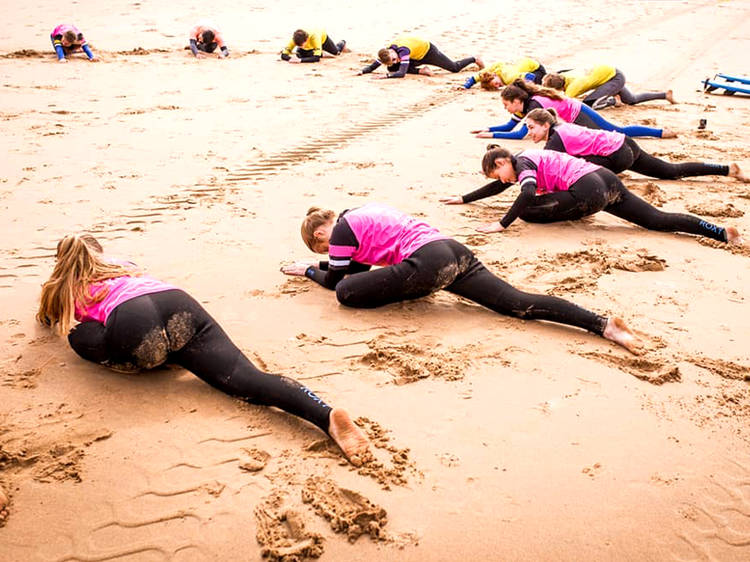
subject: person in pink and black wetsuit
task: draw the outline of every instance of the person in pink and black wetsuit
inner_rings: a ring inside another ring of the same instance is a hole
[[[732,227],[723,228],[692,215],[661,211],[630,192],[613,172],[568,154],[549,150],[525,150],[515,155],[503,148],[491,144],[482,161],[482,168],[485,175],[494,181],[466,195],[440,199],[447,204],[461,204],[498,194],[518,182],[522,190],[502,220],[477,228],[482,232],[499,232],[505,230],[519,217],[528,222],[545,223],[574,220],[603,211],[651,230],[696,234],[724,242],[742,242],[737,229]]]
[[[337,300],[346,307],[371,308],[423,297],[442,289],[464,297],[501,314],[522,318],[544,320],[582,328],[615,342],[637,354],[642,344],[620,318],[604,317],[557,297],[520,291],[488,271],[468,248],[421,221],[385,205],[370,203],[361,207],[345,211],[337,217],[333,210],[310,209],[302,223],[302,237],[308,248],[317,253],[328,254],[329,260],[313,264],[301,262],[282,267],[284,274],[305,276],[323,286],[336,291]],[[370,271],[372,265],[381,267]]]
[[[638,125],[620,126],[610,123],[594,110],[577,99],[566,97],[556,90],[540,86],[524,80],[517,80],[502,90],[501,97],[504,107],[511,115],[511,119],[506,124],[470,131],[478,137],[483,138],[524,139],[529,129],[521,121],[532,110],[538,108],[554,108],[561,120],[593,129],[600,129],[619,132],[631,137],[644,137],[673,138],[678,135],[669,129],[660,129]]]
[[[58,58],[58,62],[67,62],[67,56],[80,49],[85,53],[89,61],[95,62],[97,60],[83,35],[77,27],[71,24],[60,24],[50,33],[50,38]]]
[[[671,163],[660,159],[647,153],[631,138],[617,132],[591,129],[559,120],[555,108],[542,109],[538,107],[527,114],[525,121],[531,139],[535,142],[545,141],[544,149],[562,152],[585,159],[587,161],[606,168],[617,174],[625,170],[631,170],[643,175],[663,179],[675,179],[683,177],[710,175],[720,175],[732,177],[744,182],[750,181],[744,176],[736,163],[725,165],[697,162]]]
[[[276,407],[311,422],[334,439],[349,459],[356,464],[368,447],[367,438],[353,423],[345,410],[329,406],[309,389],[291,378],[260,371],[236,346],[220,326],[193,297],[176,287],[139,273],[133,264],[105,258],[97,241],[90,235],[65,236],[58,244],[55,269],[43,287],[37,318],[41,323],[66,334],[74,318],[80,322],[68,334],[68,340],[74,351],[84,359],[121,371],[129,372],[153,368],[168,362],[182,366],[210,385],[230,395],[254,404]]]

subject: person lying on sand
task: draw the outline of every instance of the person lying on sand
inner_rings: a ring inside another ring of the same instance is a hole
[[[462,204],[501,193],[518,181],[521,192],[502,220],[479,227],[478,231],[487,233],[504,231],[519,217],[528,222],[541,223],[575,220],[604,211],[648,229],[669,232],[682,232],[704,236],[723,242],[742,242],[737,229],[732,227],[723,228],[692,215],[661,211],[628,190],[617,176],[609,170],[562,152],[530,149],[514,154],[498,145],[489,145],[482,161],[482,170],[487,177],[496,180],[469,194],[441,199],[445,204]]]
[[[292,38],[285,48],[281,51],[281,59],[288,62],[311,63],[319,62],[322,57],[324,51],[334,56],[337,56],[345,51],[346,43],[345,39],[336,44],[324,29],[313,29],[307,30],[301,29],[297,29],[293,34]],[[296,58],[292,58],[292,54],[296,54]]]
[[[192,28],[189,34],[189,47],[193,55],[198,58],[203,58],[214,52],[218,46],[220,50],[219,58],[224,58],[229,56],[229,51],[220,32],[209,24],[204,22],[198,24]]]
[[[454,73],[458,72],[470,64],[475,63],[480,70],[484,68],[484,64],[481,58],[475,56],[453,61],[445,55],[433,44],[421,38],[412,36],[402,36],[395,39],[390,46],[380,49],[378,53],[378,59],[360,71],[359,74],[371,73],[382,64],[386,65],[388,73],[378,78],[402,78],[409,74],[420,74],[429,76],[433,74],[431,70],[422,65],[429,65],[436,66]]]
[[[301,227],[303,241],[312,252],[329,255],[329,259],[315,264],[300,262],[282,267],[281,271],[288,275],[304,276],[335,292],[342,305],[359,308],[371,308],[422,297],[443,289],[468,299],[501,314],[527,319],[544,320],[582,328],[612,341],[637,354],[641,351],[642,343],[620,318],[601,316],[558,297],[522,292],[491,273],[466,246],[442,234],[430,225],[390,207],[375,203],[369,203],[361,207],[344,211],[336,218],[336,212],[315,207],[308,210]],[[384,266],[371,271],[371,265]]]
[[[131,372],[171,363],[180,365],[220,391],[254,404],[276,407],[314,424],[333,439],[353,464],[361,464],[361,457],[368,449],[367,439],[345,410],[331,407],[307,388],[292,378],[262,372],[239,350],[220,326],[196,300],[178,288],[142,274],[131,263],[105,258],[99,243],[91,235],[68,235],[58,242],[55,267],[50,278],[43,286],[37,320],[63,334],[68,331],[74,317],[79,323],[68,332],[68,340],[74,351],[83,358],[119,371]]]

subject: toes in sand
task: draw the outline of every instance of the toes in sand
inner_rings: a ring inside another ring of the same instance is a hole
[[[356,466],[362,463],[362,458],[369,449],[369,441],[363,432],[354,423],[346,410],[339,408],[335,408],[330,412],[329,425],[329,433],[332,438],[341,449],[352,464]]]
[[[626,324],[621,318],[613,317],[608,319],[603,335],[606,338],[622,346],[632,353],[636,355],[640,354],[643,350],[644,345],[642,341]]]

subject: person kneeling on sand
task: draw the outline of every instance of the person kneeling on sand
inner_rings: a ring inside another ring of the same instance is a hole
[[[129,372],[153,368],[166,363],[176,364],[190,371],[207,383],[225,393],[254,404],[276,407],[314,424],[333,439],[353,464],[359,464],[368,449],[368,440],[344,409],[331,407],[309,389],[292,378],[261,372],[235,345],[221,327],[195,299],[176,287],[141,274],[132,263],[106,258],[101,252],[101,245],[91,235],[68,235],[58,242],[55,267],[49,280],[43,285],[37,320],[63,334],[69,330],[73,317],[80,322],[68,332],[68,341],[75,352],[83,358],[117,370]]]
[[[189,36],[189,47],[193,55],[198,58],[202,58],[214,52],[218,46],[220,50],[219,58],[224,58],[229,56],[229,52],[227,47],[220,32],[213,27],[206,23],[200,23],[191,29]]]
[[[324,51],[336,57],[345,50],[346,44],[345,40],[335,43],[327,33],[322,29],[312,29],[308,30],[298,29],[293,34],[292,38],[281,53],[281,59],[288,62],[312,63],[320,61],[323,56]],[[296,54],[296,58],[291,57],[293,53]]]
[[[97,58],[95,57],[82,33],[73,24],[60,24],[51,32],[50,37],[58,58],[58,62],[64,63],[67,62],[66,56],[78,51],[79,49],[83,51],[91,62],[96,62]]]

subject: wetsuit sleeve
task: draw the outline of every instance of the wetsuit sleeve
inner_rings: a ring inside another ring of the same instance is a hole
[[[373,72],[376,69],[381,66],[382,63],[378,60],[374,60],[371,64],[361,70],[362,74],[365,74]]]
[[[289,41],[289,42],[286,46],[282,51],[282,59],[284,54],[288,57],[292,54],[293,51],[296,46],[293,39]],[[287,57],[285,60],[289,60]]]
[[[312,63],[319,62],[322,56],[318,55],[312,55],[314,56],[305,57],[301,57],[300,60],[301,63]]]
[[[537,186],[536,177],[537,167],[535,163],[525,157],[521,157],[517,159],[516,169],[521,187],[521,191],[511,207],[503,218],[499,222],[504,228],[508,228],[524,210],[527,207],[534,201]]]
[[[87,56],[89,60],[93,59],[94,57],[93,53],[87,43],[86,43],[82,45],[82,49],[85,53]]]
[[[493,127],[489,129],[493,134],[493,138],[504,139],[522,139],[527,135],[528,130],[525,124],[523,124],[519,127],[514,129],[521,122],[516,118],[512,118],[509,122],[504,125]],[[507,126],[511,124],[511,128]]]
[[[463,203],[468,203],[498,194],[502,192],[512,185],[511,183],[505,183],[499,180],[495,180],[482,187],[465,195],[462,196]]]
[[[352,257],[359,245],[357,239],[346,220],[342,218],[334,226],[329,243],[329,257],[326,270],[320,267],[310,266],[305,272],[305,276],[329,289],[335,289],[336,285],[348,274],[353,262]],[[360,267],[364,264],[356,264]]]
[[[190,40],[190,49],[193,55],[196,56],[198,55],[197,43],[196,39],[192,38]]]
[[[551,130],[547,141],[544,147],[545,150],[551,150],[559,152],[566,152],[565,147],[559,134],[555,131]]]
[[[402,47],[397,50],[399,57],[400,61],[399,68],[394,72],[387,74],[387,78],[401,78],[405,77],[409,70],[410,58],[411,50],[405,47]]]
[[[489,128],[488,131],[493,132],[501,132],[510,131],[514,129],[521,121],[516,116],[512,116],[510,120],[506,123],[502,125],[494,126]]]
[[[474,85],[475,85],[477,81],[474,76],[470,76],[465,82],[463,86],[465,89],[469,89]]]
[[[52,42],[59,61],[65,58],[64,51],[62,44],[62,36],[63,35],[59,34],[52,37]]]

